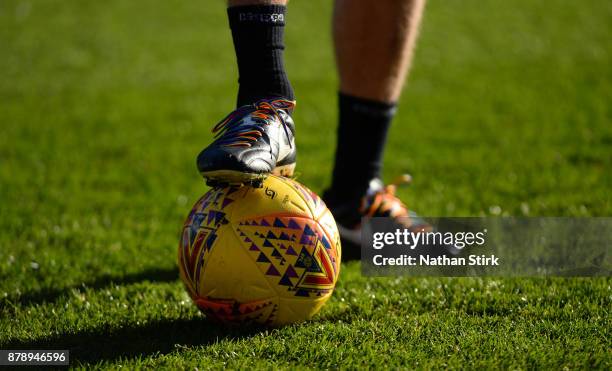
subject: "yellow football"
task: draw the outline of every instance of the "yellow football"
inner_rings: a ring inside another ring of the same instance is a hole
[[[226,323],[238,323],[253,322],[274,326],[297,322],[309,319],[318,312],[331,295],[339,275],[341,258],[340,239],[336,224],[331,213],[317,195],[296,181],[284,177],[268,176],[260,189],[246,186],[238,187],[213,188],[197,201],[185,222],[178,251],[178,259],[180,275],[191,297],[200,310],[209,318]]]

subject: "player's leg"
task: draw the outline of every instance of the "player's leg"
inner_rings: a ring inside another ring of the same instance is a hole
[[[376,3],[350,0],[336,0],[333,27],[336,58],[340,80],[340,91],[345,94],[388,104],[395,104],[399,97],[409,68],[421,21],[425,0],[384,0]]]
[[[383,187],[380,177],[384,150],[388,129],[395,114],[397,101],[400,95],[410,64],[424,6],[424,0],[386,0],[375,2],[336,0],[334,16],[334,37],[337,63],[340,80],[339,107],[339,123],[336,155],[331,188],[323,195],[342,229],[358,227],[361,216],[404,216],[408,213],[404,205],[393,195],[394,187]],[[413,225],[418,224],[416,219],[412,219]]]
[[[197,164],[201,173],[211,184],[228,183],[247,183],[258,182],[270,173],[292,175],[295,162],[294,124],[290,116],[295,103],[293,90],[285,72],[283,57],[284,47],[284,30],[287,0],[229,0],[227,12],[237,61],[239,76],[239,85],[237,101],[238,108],[217,124],[213,130],[216,134],[215,141],[199,154]]]
[[[283,58],[284,44],[284,26],[287,0],[229,0],[228,5],[228,13],[238,68],[239,76],[238,107],[253,103],[262,98],[279,97],[294,100],[294,93],[285,71]]]

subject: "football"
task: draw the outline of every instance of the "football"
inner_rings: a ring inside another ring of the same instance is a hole
[[[264,181],[262,187],[236,186],[213,188],[197,201],[184,224],[178,251],[178,261],[181,278],[195,304],[208,318],[225,323],[246,323],[253,322],[273,326],[277,326],[307,320],[317,313],[331,296],[339,274],[341,258],[340,238],[333,216],[319,197],[303,185],[291,179],[270,175]]]

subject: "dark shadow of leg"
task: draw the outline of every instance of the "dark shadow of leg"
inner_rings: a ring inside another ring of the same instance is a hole
[[[190,320],[164,320],[153,322],[141,327],[129,327],[105,332],[105,330],[92,330],[74,334],[65,334],[52,337],[41,340],[12,342],[2,345],[2,349],[70,349],[70,366],[94,364],[101,361],[111,361],[119,359],[131,359],[158,353],[165,354],[172,352],[180,346],[194,346],[211,344],[224,339],[239,339],[248,338],[264,330],[262,327],[249,326],[239,327],[229,327],[213,323],[202,318],[198,318]]]
[[[141,272],[123,275],[104,275],[99,277],[92,281],[84,282],[78,285],[74,285],[56,289],[51,288],[33,292],[25,293],[17,297],[9,297],[0,299],[0,309],[13,305],[28,306],[47,302],[51,303],[57,300],[64,295],[70,293],[71,290],[76,289],[91,288],[96,290],[105,288],[114,284],[121,285],[125,285],[144,281],[159,282],[171,282],[179,279],[178,269],[174,267],[163,269],[148,269]]]

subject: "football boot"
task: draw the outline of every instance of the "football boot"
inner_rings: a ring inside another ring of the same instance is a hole
[[[361,232],[362,218],[385,217],[390,218],[397,229],[406,229],[412,232],[429,232],[433,230],[432,226],[408,208],[396,195],[396,190],[399,185],[410,183],[411,179],[410,175],[402,175],[393,183],[385,186],[381,180],[377,178],[370,180],[368,188],[362,196],[347,200],[329,190],[324,192],[323,199],[335,218],[340,233],[343,250],[343,257],[348,260],[359,259],[361,243]]]
[[[278,98],[260,100],[252,104],[240,107],[228,115],[213,128],[214,141],[197,156],[197,165],[200,172],[210,186],[235,185],[246,184],[259,187],[268,174],[292,177],[296,164],[295,125],[290,115],[295,105],[294,101]]]

